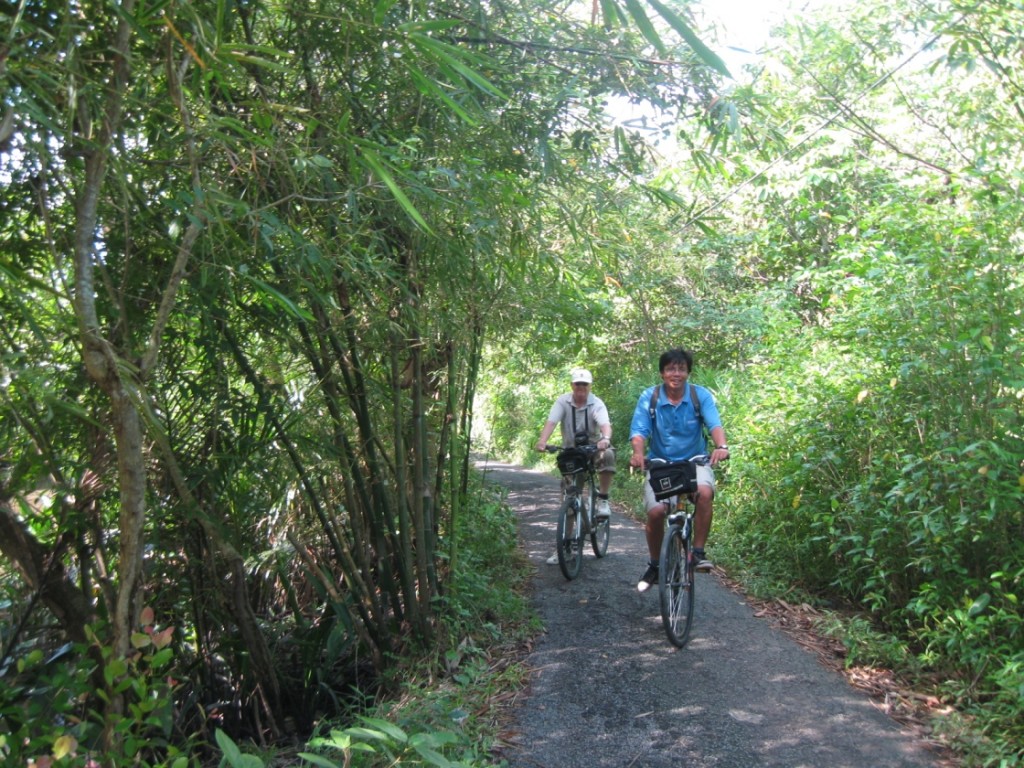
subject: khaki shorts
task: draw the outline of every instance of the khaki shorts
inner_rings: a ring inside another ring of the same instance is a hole
[[[616,472],[615,465],[615,453],[613,448],[610,447],[596,454],[595,461],[595,468],[598,473],[608,472],[613,474]]]
[[[714,494],[716,488],[714,472],[709,466],[699,465],[696,468],[697,486],[709,486]],[[665,504],[667,500],[660,500],[655,499],[654,492],[649,481],[649,472],[645,472],[645,480],[643,484],[644,490],[644,500],[645,510],[649,511],[654,508],[660,505]],[[677,501],[677,497],[671,497]]]

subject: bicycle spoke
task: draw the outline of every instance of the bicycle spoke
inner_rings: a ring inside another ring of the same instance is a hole
[[[674,645],[681,647],[687,642],[693,617],[694,595],[693,571],[689,561],[689,543],[678,526],[671,526],[667,532],[663,546],[659,576],[659,586],[662,616],[667,636]]]
[[[572,496],[566,496],[559,511],[557,531],[558,561],[561,570],[566,579],[571,580],[578,576],[582,562],[582,530],[576,507],[576,499]]]
[[[598,521],[595,517],[597,499],[593,476],[591,476],[585,488],[585,493],[590,505],[590,527],[589,531],[591,546],[595,556],[599,558],[604,557],[607,551],[610,535],[610,520],[606,519]]]

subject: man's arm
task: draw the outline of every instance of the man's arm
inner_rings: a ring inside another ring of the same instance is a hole
[[[556,422],[548,420],[545,424],[541,434],[536,445],[536,450],[540,452],[544,452],[549,438],[554,430]]]
[[[717,426],[711,429],[710,433],[713,445],[711,453],[711,465],[714,466],[720,461],[729,458],[729,451],[724,430],[721,426]]]
[[[651,421],[649,411],[651,393],[646,391],[640,395],[631,420],[630,431],[630,442],[632,446],[632,454],[630,458],[630,466],[636,468],[643,468],[646,441],[651,431]]]
[[[598,425],[599,431],[602,437],[598,442],[597,446],[602,449],[601,440],[607,441],[603,448],[609,447],[611,443],[612,427],[607,409],[604,403],[598,399],[598,406],[594,411],[594,418]]]
[[[644,451],[646,440],[642,435],[636,434],[631,438],[631,442],[633,451],[630,460],[630,466],[636,468],[643,468],[644,460]]]

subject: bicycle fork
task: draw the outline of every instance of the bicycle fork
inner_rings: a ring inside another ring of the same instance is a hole
[[[668,518],[668,525],[667,530],[671,530],[673,526],[679,527],[682,539],[686,546],[687,566],[691,566],[692,554],[692,531],[693,517],[685,510],[672,513]]]

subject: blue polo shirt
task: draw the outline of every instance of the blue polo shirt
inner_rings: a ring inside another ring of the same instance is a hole
[[[691,385],[687,382],[683,399],[678,405],[673,405],[665,394],[663,384],[656,405],[656,428],[652,427],[649,411],[654,387],[647,388],[640,396],[631,421],[630,438],[640,435],[647,441],[647,459],[659,458],[671,461],[681,461],[707,452],[706,441],[691,400]],[[698,385],[693,385],[700,403],[701,416],[708,432],[721,425],[720,416],[713,396],[709,390]]]

